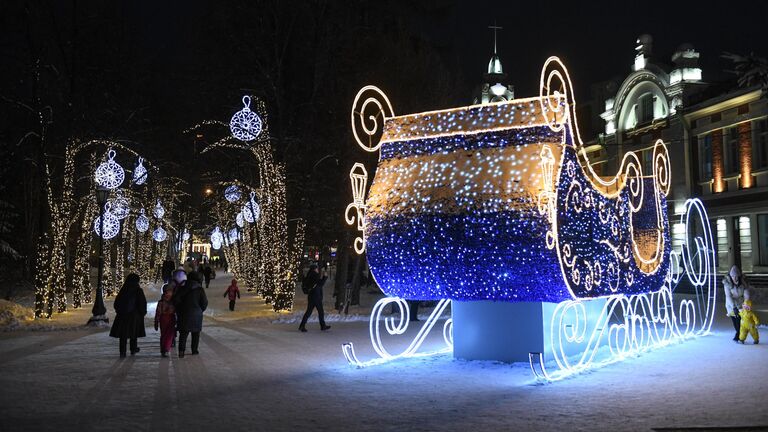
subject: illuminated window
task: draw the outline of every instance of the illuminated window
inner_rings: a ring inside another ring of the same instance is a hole
[[[700,166],[699,177],[700,181],[707,181],[712,179],[712,138],[711,134],[698,136]]]
[[[752,261],[752,254],[751,231],[750,218],[746,216],[742,216],[738,218],[738,230],[741,259],[741,270],[747,272],[751,272],[753,268]]]
[[[727,229],[728,225],[726,220],[721,218],[716,220],[717,240],[717,253],[718,269],[721,271],[727,271],[730,266],[728,256],[729,255],[728,246]]]
[[[639,98],[639,110],[640,108],[639,117],[639,123],[646,123],[651,122],[654,118],[654,96],[650,93],[646,93]]]
[[[768,214],[757,214],[758,232],[758,242],[759,264],[761,265],[768,266]]]
[[[735,174],[739,172],[739,157],[738,159],[739,151],[739,135],[737,126],[724,129],[723,137],[724,165],[726,175]]]
[[[764,118],[755,121],[752,123],[753,137],[753,146],[755,154],[754,165],[756,169],[768,167],[768,119]]]

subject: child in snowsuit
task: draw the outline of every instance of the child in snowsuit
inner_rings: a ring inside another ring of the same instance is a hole
[[[154,326],[155,330],[160,329],[161,337],[160,336],[161,353],[162,357],[168,357],[168,353],[170,352],[176,331],[176,322],[175,307],[172,301],[173,289],[169,289],[164,292],[161,300],[157,303]]]
[[[740,328],[739,340],[743,345],[748,332],[751,335],[755,344],[759,344],[759,336],[757,326],[759,325],[759,321],[757,317],[751,309],[752,308],[752,304],[751,300],[745,300],[740,315],[741,319]]]
[[[230,285],[224,293],[224,297],[229,296],[229,310],[234,311],[236,299],[240,299],[240,294],[236,279],[232,279],[232,281]]]

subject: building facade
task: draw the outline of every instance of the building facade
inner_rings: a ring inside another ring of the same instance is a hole
[[[698,52],[689,44],[681,45],[671,56],[671,67],[653,56],[651,36],[643,35],[637,41],[636,53],[630,74],[625,77],[612,97],[605,98],[603,111],[604,131],[597,140],[603,147],[605,173],[615,172],[623,154],[633,150],[640,156],[644,172],[651,172],[653,144],[660,139],[667,145],[670,155],[672,183],[668,200],[673,246],[679,248],[684,230],[680,221],[686,198],[700,197],[708,210],[717,245],[718,271],[725,272],[733,265],[738,265],[745,273],[768,273],[768,120],[768,101],[765,90],[759,86],[743,88],[725,83],[711,84],[703,81]]]

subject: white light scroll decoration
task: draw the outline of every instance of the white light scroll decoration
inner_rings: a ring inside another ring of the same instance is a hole
[[[345,219],[347,224],[351,225],[357,222],[357,229],[362,234],[354,240],[354,248],[357,254],[362,254],[365,249],[365,194],[368,178],[368,174],[364,165],[360,163],[355,163],[349,174],[353,195],[353,202],[348,205],[345,211]]]
[[[158,199],[155,206],[153,210],[153,214],[157,219],[161,219],[163,218],[165,214],[165,210],[161,203],[162,202]]]
[[[679,280],[682,275],[676,275],[677,269],[672,267],[662,289],[657,292],[628,296],[621,294],[609,296],[599,315],[590,320],[587,314],[587,302],[597,300],[568,300],[558,304],[552,316],[551,323],[550,347],[554,357],[554,364],[546,365],[542,353],[529,353],[531,371],[540,381],[556,381],[583,371],[600,367],[676,342],[710,333],[715,310],[717,288],[716,284],[715,247],[706,211],[700,199],[688,199],[685,204],[686,212],[681,217],[681,222],[685,227],[685,240],[681,255],[684,269],[689,281],[695,290],[695,297],[678,299],[674,297],[672,284]],[[569,344],[586,344],[584,351],[574,357],[566,354]],[[599,350],[607,344],[608,350]],[[694,237],[699,231],[703,235]]]
[[[116,154],[114,150],[110,148],[107,153],[107,160],[98,166],[94,174],[94,181],[101,187],[112,190],[118,187],[123,183],[125,176],[124,169],[119,164],[114,161]]]
[[[108,201],[105,205],[103,216],[103,226],[104,234],[102,238],[106,240],[116,237],[120,229],[120,221],[111,211],[111,205]],[[101,229],[102,225],[101,220],[101,215],[94,220],[94,230],[97,235],[101,236]]]
[[[380,139],[384,124],[386,118],[394,116],[394,111],[390,102],[386,95],[377,87],[368,85],[362,88],[357,94],[354,100],[351,116],[352,129],[355,140],[366,152],[374,152],[378,151],[381,145]]]
[[[111,213],[116,217],[121,220],[127,218],[130,213],[130,203],[128,199],[119,191],[116,193],[114,198],[110,201],[111,205]]]
[[[238,227],[243,228],[245,223],[242,211],[238,213],[236,217],[236,223]]]
[[[153,239],[157,242],[161,242],[166,240],[167,238],[167,232],[162,227],[158,226],[153,232]]]
[[[242,209],[242,213],[243,217],[247,222],[252,223],[259,220],[260,216],[260,207],[255,198],[255,192],[251,191],[249,201],[244,205]]]
[[[224,194],[225,198],[228,202],[233,203],[237,201],[241,198],[241,193],[240,188],[236,185],[230,185],[225,188]]]
[[[342,351],[349,364],[360,368],[388,362],[400,358],[426,356],[442,353],[449,352],[453,349],[452,319],[447,319],[443,326],[442,333],[446,347],[435,352],[419,353],[419,349],[451,301],[446,299],[440,300],[409,345],[403,350],[398,353],[391,353],[386,347],[382,339],[381,323],[384,322],[385,329],[390,336],[404,335],[410,322],[410,309],[408,304],[404,299],[393,297],[385,297],[377,302],[374,307],[369,322],[369,333],[372,345],[379,357],[362,363],[357,357],[352,342],[342,343]],[[391,304],[398,307],[399,317],[385,316],[383,311]]]
[[[220,249],[224,241],[224,237],[222,232],[219,226],[215,227],[211,234],[210,238],[211,242],[211,247],[216,250]]]
[[[135,223],[136,228],[138,231],[143,233],[147,231],[149,227],[149,219],[146,217],[144,208],[142,208],[139,215],[136,220]]]
[[[259,115],[250,109],[251,97],[246,95],[242,100],[244,105],[243,109],[234,114],[230,122],[230,129],[233,137],[237,139],[245,142],[254,140],[261,134],[263,126],[262,120]]]
[[[148,177],[148,173],[147,169],[143,166],[144,158],[138,156],[138,163],[133,173],[133,183],[136,185],[142,185],[146,183]]]

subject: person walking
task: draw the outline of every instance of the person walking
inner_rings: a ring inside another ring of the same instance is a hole
[[[206,262],[203,266],[203,270],[202,270],[204,278],[205,286],[206,289],[209,288],[211,278],[212,274],[212,270],[209,264],[209,263]]]
[[[178,318],[179,341],[178,342],[178,355],[181,359],[185,356],[186,346],[186,341],[189,333],[192,333],[191,344],[191,350],[193,355],[199,354],[199,341],[203,320],[203,312],[206,310],[208,303],[207,297],[201,283],[201,275],[196,272],[190,272],[188,275],[182,271],[177,270],[172,277],[177,283],[176,291],[173,297],[173,302],[177,312]]]
[[[728,274],[724,276],[722,281],[725,293],[725,304],[727,315],[731,318],[733,326],[735,330],[735,335],[732,340],[738,342],[741,325],[741,320],[739,308],[745,301],[750,299],[750,288],[739,268],[735,264],[730,270]]]
[[[173,290],[171,284],[166,284],[163,288],[163,295],[161,299],[157,304],[154,323],[155,330],[160,330],[160,335],[161,357],[167,357],[171,349],[176,330],[176,318],[175,307],[172,300],[173,294]]]
[[[320,326],[322,331],[328,330],[332,327],[325,324],[323,305],[323,286],[327,279],[327,275],[323,269],[322,276],[317,264],[311,264],[309,270],[302,283],[303,292],[307,295],[307,309],[298,328],[302,332],[307,332],[306,328],[306,324],[314,309],[317,307]]]
[[[166,284],[170,282],[175,266],[175,262],[171,259],[170,255],[166,255],[166,257],[162,264],[161,273],[163,282]]]
[[[229,310],[234,311],[236,299],[240,299],[240,292],[237,283],[236,279],[232,279],[231,283],[228,287],[224,294],[224,297],[229,297]]]
[[[119,339],[119,347],[120,357],[126,357],[126,346],[129,339],[130,341],[130,351],[132,356],[140,351],[137,338],[146,336],[144,324],[144,317],[147,312],[147,302],[143,291],[140,286],[140,279],[137,274],[132,273],[127,276],[125,281],[114,302],[114,308],[116,312],[116,316],[110,331],[110,336]]]

